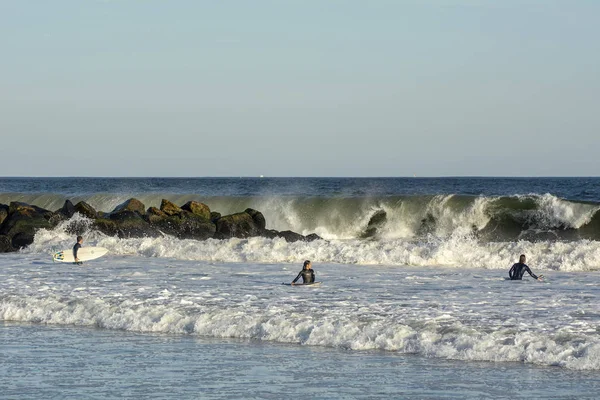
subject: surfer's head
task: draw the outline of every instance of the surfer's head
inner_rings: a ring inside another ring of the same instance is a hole
[[[81,236],[77,236],[77,242],[79,243],[83,242],[83,237]]]
[[[519,259],[519,263],[525,263],[526,261],[526,257],[523,253],[522,255],[520,255]]]
[[[309,260],[305,260],[303,265],[303,269],[309,269],[311,266],[311,261]]]

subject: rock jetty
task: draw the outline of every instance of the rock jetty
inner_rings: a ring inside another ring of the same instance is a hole
[[[311,234],[306,236],[290,231],[279,231],[266,229],[266,220],[261,212],[250,208],[238,213],[223,216],[217,212],[212,212],[206,204],[194,201],[190,201],[183,205],[179,206],[165,199],[161,202],[160,208],[152,207],[148,208],[138,199],[132,198],[117,206],[110,214],[95,210],[92,206],[82,201],[74,205],[70,200],[66,200],[62,208],[52,211],[21,202],[12,202],[8,205],[0,204],[0,253],[16,251],[33,243],[36,231],[40,229],[52,229],[62,222],[68,220],[77,213],[90,220],[91,224],[73,224],[70,229],[74,235],[83,234],[86,229],[94,229],[107,235],[122,238],[157,237],[164,235],[170,235],[182,239],[194,239],[198,240],[259,237],[275,238],[280,237],[289,242],[300,241],[310,241],[321,239],[317,234]]]

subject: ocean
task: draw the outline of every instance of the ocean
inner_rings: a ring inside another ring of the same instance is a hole
[[[289,243],[280,237],[198,241],[171,237],[118,239],[87,229],[83,246],[106,246],[110,254],[79,266],[51,262],[53,252],[73,247],[75,239],[68,231],[69,223],[87,224],[79,214],[51,230],[39,230],[32,245],[18,252],[0,255],[0,379],[2,399],[81,398],[279,399],[283,397],[337,399],[407,398],[424,399],[453,398],[596,398],[600,383],[600,178],[0,178],[0,202],[21,201],[56,211],[67,199],[86,202],[106,213],[133,196],[148,206],[158,206],[163,198],[181,204],[194,199],[225,215],[251,207],[264,213],[268,229],[289,230],[304,234],[317,233],[323,240]],[[507,281],[508,269],[524,253],[532,270],[546,280]],[[285,287],[298,273],[305,258],[312,260],[320,287]],[[383,215],[375,230],[366,235],[375,215]]]

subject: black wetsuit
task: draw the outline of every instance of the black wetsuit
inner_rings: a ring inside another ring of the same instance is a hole
[[[82,247],[80,243],[76,243],[73,248],[73,255],[76,260],[77,258],[77,254],[79,249]]]
[[[314,283],[315,279],[315,275],[314,270],[310,269],[303,269],[297,276],[293,281],[292,283],[295,283],[301,276],[303,279],[303,283],[305,284],[310,283]]]
[[[511,280],[522,280],[522,278],[525,272],[528,272],[534,279],[538,279],[538,277],[534,274],[532,272],[528,266],[526,264],[522,263],[515,263],[511,268],[509,271],[509,276]]]

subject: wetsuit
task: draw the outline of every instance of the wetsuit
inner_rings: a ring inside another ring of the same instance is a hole
[[[310,283],[314,283],[315,279],[315,275],[314,270],[310,269],[303,269],[297,276],[293,281],[292,283],[295,283],[301,276],[303,279],[303,283],[305,284]]]
[[[77,258],[77,254],[79,249],[82,247],[80,243],[76,243],[73,248],[73,255],[76,260]]]
[[[509,276],[511,280],[522,280],[522,278],[525,272],[528,272],[534,279],[538,279],[538,276],[535,275],[526,264],[522,263],[515,263],[511,268],[509,271]]]

